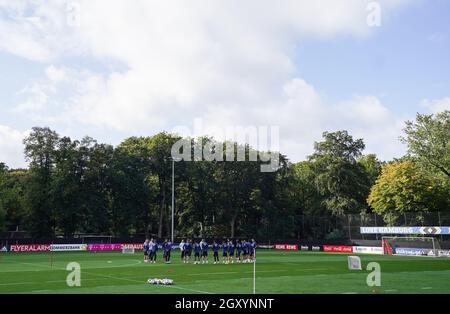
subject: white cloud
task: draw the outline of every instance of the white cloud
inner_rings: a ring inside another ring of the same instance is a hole
[[[25,167],[26,165],[23,155],[23,149],[22,140],[29,134],[28,131],[24,132],[19,131],[7,126],[0,125],[0,162],[6,163],[10,167],[17,168],[21,167]]]
[[[375,153],[382,159],[387,160],[393,157],[401,157],[405,152],[406,147],[399,141],[404,125],[404,121],[409,117],[403,117],[397,116],[386,107],[381,102],[377,97],[371,96],[355,96],[350,100],[337,104],[332,113],[335,120],[335,129],[346,129],[356,138],[363,138],[366,145],[366,153]]]
[[[206,112],[196,116],[202,123],[203,130],[212,130],[216,128],[226,131],[227,127],[240,126],[254,127],[265,126],[280,126],[280,145],[281,151],[294,161],[302,160],[313,152],[313,142],[322,140],[322,132],[327,131],[348,130],[354,138],[363,138],[366,145],[366,153],[375,153],[382,159],[389,159],[402,156],[405,152],[405,148],[398,139],[405,120],[410,117],[396,117],[377,97],[368,95],[362,96],[355,95],[348,100],[337,103],[331,103],[312,86],[304,80],[296,78],[286,83],[282,89],[279,103],[259,106],[249,106],[242,108],[236,104],[210,106]],[[195,127],[191,120],[184,126],[190,131],[186,135],[194,134]],[[208,136],[213,134],[204,131]]]
[[[431,100],[426,99],[422,101],[421,105],[429,110],[433,114],[441,112],[446,110],[450,110],[450,97],[446,97],[441,99]]]
[[[3,0],[0,3],[0,49],[19,56],[35,61],[42,62],[46,62],[57,59],[63,54],[70,54],[80,52],[77,48],[78,41],[75,41],[76,36],[73,29],[67,23],[66,1],[50,0],[44,2],[32,0],[17,0],[13,1]]]
[[[53,65],[52,65],[48,67],[47,67],[45,71],[47,78],[54,82],[57,82],[62,81],[67,79],[67,75],[65,70],[63,68],[59,68]]]
[[[340,104],[328,104],[322,95],[301,76],[291,54],[292,46],[306,38],[325,40],[339,35],[368,36],[372,30],[366,23],[368,0],[286,0],[280,1],[258,0],[220,0],[164,1],[134,0],[132,6],[129,2],[118,0],[73,0],[81,10],[75,12],[78,26],[68,23],[71,14],[65,1],[52,0],[44,2],[22,0],[15,3],[0,0],[0,49],[33,60],[55,64],[46,69],[45,77],[29,90],[30,97],[15,109],[23,113],[35,111],[42,117],[50,104],[62,103],[54,116],[65,123],[76,123],[79,127],[92,126],[133,134],[149,134],[178,125],[190,126],[197,116],[218,125],[279,125],[285,150],[293,160],[303,159],[311,150],[313,140],[319,140],[322,131],[332,128],[353,128],[362,132],[366,126],[373,141],[379,141],[370,127],[376,124],[395,129],[396,120],[378,100],[369,96],[353,98]],[[66,57],[81,57],[102,64],[120,63],[123,70],[97,71],[64,61]],[[383,14],[387,14],[410,1],[405,0],[381,0]],[[387,157],[394,151],[381,146]],[[1,11],[7,12],[8,18],[2,18]]]
[[[19,94],[25,95],[26,99],[22,102],[15,106],[12,111],[16,113],[27,113],[41,111],[45,109],[47,105],[49,97],[48,92],[49,86],[38,82],[36,82],[30,86],[23,89]]]

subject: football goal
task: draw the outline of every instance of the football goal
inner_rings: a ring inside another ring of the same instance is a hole
[[[132,246],[124,246],[126,245],[122,246],[122,254],[135,254],[135,248]]]
[[[80,237],[83,244],[111,244],[112,240],[112,236],[108,235],[104,236],[105,235],[81,235]]]
[[[382,236],[382,243],[383,253],[386,255],[395,255],[418,256],[439,256],[439,252],[441,249],[439,241],[433,237],[417,237],[411,236],[407,237],[405,236],[401,237],[397,236]]]

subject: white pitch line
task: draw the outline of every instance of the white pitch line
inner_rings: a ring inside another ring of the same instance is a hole
[[[0,283],[0,286],[20,285],[33,284],[42,283],[42,281],[37,281],[35,282],[29,282],[11,283]],[[55,280],[51,281],[44,281],[44,283],[64,283],[67,281],[65,280]],[[100,279],[95,279],[91,278],[93,279],[83,279],[83,281],[102,280]]]
[[[57,270],[66,270],[62,268],[59,268],[43,264],[37,264],[33,263],[21,262],[21,264],[29,265],[33,266],[37,266],[42,267],[49,268]]]
[[[264,273],[279,272],[284,272],[289,271],[284,269],[282,270],[273,270],[261,271],[257,271],[257,273]],[[253,273],[253,271],[246,271],[248,272],[243,272],[246,273]]]
[[[83,267],[88,269],[97,268],[107,269],[112,268],[117,268],[133,266],[138,265],[142,263],[142,261],[138,260],[134,260],[133,259],[134,263],[111,266],[104,266],[96,267],[98,266],[88,267]],[[66,269],[64,268],[60,268],[55,266],[51,266],[44,264],[40,264],[23,262],[21,264],[36,266],[53,269],[56,270],[62,270],[66,271]]]
[[[116,276],[103,275],[92,273],[83,272],[89,274],[103,277],[108,278],[119,280],[122,280],[134,282],[143,284],[144,283],[140,280],[131,279],[127,278],[115,277]],[[163,287],[169,287],[171,288],[180,289],[193,292],[203,293],[207,294],[211,294],[213,293],[209,292],[198,290],[191,289],[178,286],[160,286]]]
[[[32,284],[33,284],[36,282],[22,282],[18,283],[0,283],[0,286],[4,286],[15,285]]]
[[[142,283],[142,281],[133,279],[118,277],[107,275],[105,275],[83,271],[82,273],[88,274],[91,275],[98,276],[106,278],[114,279],[119,280],[132,281],[130,282]]]
[[[45,283],[64,283],[67,281],[65,280],[55,280],[51,281],[45,281]],[[97,278],[91,278],[89,279],[81,279],[84,281],[92,281],[101,280],[103,279]],[[107,279],[106,277],[105,279]]]
[[[51,292],[51,290],[34,290],[31,292]]]
[[[294,271],[314,271],[319,270],[317,271],[330,270],[327,268],[316,268],[312,269],[297,269]]]
[[[396,292],[399,290],[395,289],[389,289],[385,290],[385,292]]]
[[[235,274],[240,272],[218,272],[216,273],[198,273],[188,274],[186,275],[191,276],[208,275],[214,275],[231,274]]]
[[[193,292],[208,294],[213,294],[215,293],[209,292],[198,290],[191,289],[178,286],[173,285],[169,285],[167,286],[161,286],[163,287],[179,289]]]
[[[253,273],[253,271],[239,272],[236,271],[232,272],[224,272],[206,273],[198,273],[188,274],[188,276],[192,276],[209,275],[220,275],[225,274],[223,275],[230,274],[247,273]],[[289,270],[268,270],[266,271],[257,271],[257,273],[263,273],[280,272],[285,272]]]
[[[429,290],[433,288],[431,287],[423,287],[420,289],[425,290]]]

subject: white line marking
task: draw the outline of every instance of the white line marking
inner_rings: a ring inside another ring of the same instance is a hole
[[[21,282],[19,283],[0,283],[1,286],[18,285],[29,284],[33,284],[36,282]]]
[[[52,290],[34,290],[31,292],[49,292]]]
[[[253,271],[247,271],[245,272],[224,272],[206,273],[200,273],[188,274],[188,276],[209,275],[213,275],[230,274],[245,273],[249,273],[253,274]],[[280,272],[285,272],[289,270],[268,270],[266,271],[257,271],[257,273],[263,273]]]
[[[174,285],[172,286],[162,286],[160,287],[165,287],[178,289],[194,292],[208,294],[213,294],[215,293],[203,291],[199,290],[197,290],[186,288]]]
[[[143,262],[139,260],[134,260],[133,259],[134,263],[118,265],[114,266],[105,266],[103,265],[99,267],[95,266],[96,265],[88,267],[85,266],[83,267],[89,269],[94,268],[104,268],[102,269],[114,268],[127,267],[141,264]],[[56,270],[62,270],[66,271],[65,267],[63,268],[59,268],[55,266],[50,266],[45,264],[41,264],[33,263],[22,262],[21,264],[36,266],[53,269]]]
[[[330,270],[327,268],[315,268],[313,269],[297,269],[294,271],[311,271],[322,270],[320,271],[325,270]]]
[[[127,278],[115,277],[116,276],[102,275],[93,273],[83,272],[89,274],[103,277],[108,278],[119,280],[131,281],[132,282],[144,284],[144,282],[140,280],[131,279]],[[178,289],[185,290],[193,292],[209,294],[213,294],[211,292],[201,291],[202,290],[197,290],[186,288],[179,286],[159,286],[162,287],[168,287]]]
[[[208,275],[214,275],[231,274],[235,274],[239,272],[218,272],[216,273],[199,273],[187,274],[189,276]]]
[[[65,270],[66,269],[54,267],[48,265],[42,264],[29,263],[25,262],[21,262],[21,264],[29,265],[33,266],[37,266],[42,267],[54,269],[61,269]]]
[[[429,290],[433,288],[431,287],[423,287],[420,289],[425,290]]]

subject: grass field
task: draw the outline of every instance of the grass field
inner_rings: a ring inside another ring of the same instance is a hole
[[[161,262],[161,256],[158,264],[143,264],[141,253],[133,255],[119,253],[12,253],[0,255],[0,293],[184,293],[252,293],[253,285],[253,264],[237,264],[221,265],[208,264],[202,265],[184,264],[180,262],[178,254],[174,253],[172,264],[168,265]],[[257,260],[256,293],[373,293],[372,288],[367,286],[366,278],[369,273],[365,268],[369,262],[378,262],[381,267],[381,286],[376,293],[450,293],[450,259],[419,257],[404,257],[361,255],[363,271],[348,271],[347,266],[347,254],[339,254],[303,252],[280,252],[259,250]],[[67,263],[76,261],[81,265],[81,287],[67,287],[66,278],[69,273],[66,269]],[[153,286],[146,283],[148,278],[171,278],[176,283],[172,286]]]

